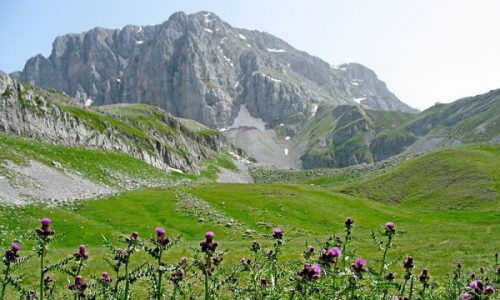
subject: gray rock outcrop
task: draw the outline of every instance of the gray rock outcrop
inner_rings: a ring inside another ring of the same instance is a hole
[[[278,38],[263,32],[234,28],[209,11],[188,15],[181,12],[174,14],[164,23],[153,26],[127,26],[122,29],[113,29],[96,28],[80,34],[69,34],[55,38],[52,53],[48,58],[38,55],[28,60],[23,71],[11,74],[17,79],[34,85],[60,90],[83,101],[90,98],[98,105],[121,103],[145,103],[160,107],[176,116],[195,120],[213,128],[223,128],[229,126],[238,113],[241,104],[245,103],[252,116],[262,119],[272,127],[282,123],[302,122],[312,116],[319,103],[356,105],[356,101],[367,108],[416,112],[393,95],[372,71],[358,64],[332,66],[318,58],[297,50]]]

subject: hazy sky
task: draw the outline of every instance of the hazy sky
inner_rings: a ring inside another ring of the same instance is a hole
[[[378,75],[401,100],[419,109],[427,108],[437,101],[446,102],[500,88],[500,0],[366,0],[362,1],[354,0],[250,0],[171,1],[135,0],[42,0],[0,0],[0,69],[9,72],[22,69],[26,60],[39,52],[48,57],[54,37],[67,33],[78,33],[95,27],[120,28],[127,24],[151,25],[163,22],[175,11],[196,12],[202,10],[211,10],[233,26],[265,31],[280,37],[295,47],[317,56],[330,63],[359,62],[374,70]]]

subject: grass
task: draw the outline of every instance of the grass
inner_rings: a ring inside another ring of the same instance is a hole
[[[237,171],[238,169],[234,163],[232,158],[230,154],[225,152],[218,155],[214,160],[209,162],[205,164],[204,168],[200,171],[200,177],[205,178],[211,180],[216,180],[218,176],[222,169],[227,169],[233,171]]]
[[[52,168],[58,168],[60,164],[63,168],[75,171],[81,174],[85,177],[93,181],[116,187],[121,186],[123,177],[132,178],[146,181],[147,180],[156,182],[161,181],[168,181],[169,174],[142,161],[121,152],[113,151],[106,151],[94,149],[60,146],[41,143],[31,139],[17,137],[0,133],[0,164],[8,160],[18,164],[25,164],[32,160],[38,161]]]
[[[498,198],[500,194],[499,180],[500,176],[500,145],[479,145],[440,149],[405,162],[384,174],[348,184],[337,188],[337,190],[353,195],[382,202],[395,203],[406,206],[417,208],[445,210],[452,209],[472,209],[477,210],[494,208],[499,211]]]
[[[197,216],[176,209],[176,189],[154,189],[134,191],[104,199],[82,202],[64,207],[50,208],[38,206],[25,206],[13,211],[9,208],[0,208],[0,215],[3,221],[2,243],[4,247],[16,237],[38,225],[38,219],[44,216],[52,218],[59,237],[52,246],[52,256],[62,257],[63,253],[71,254],[81,242],[88,244],[93,260],[89,264],[89,272],[97,273],[103,270],[102,256],[105,251],[101,245],[101,234],[110,237],[137,231],[144,237],[148,237],[156,226],[165,226],[170,236],[183,235],[183,241],[171,254],[172,260],[188,253],[190,247],[195,246],[207,230],[214,230],[223,246],[231,249],[227,263],[233,263],[249,253],[248,248],[253,238],[266,242],[262,235],[268,234],[273,226],[281,226],[292,240],[287,245],[288,260],[297,262],[306,241],[314,243],[332,234],[342,234],[343,220],[349,216],[354,218],[356,225],[354,245],[359,249],[358,255],[370,258],[374,264],[373,257],[378,257],[378,252],[370,237],[372,229],[379,230],[388,219],[394,221],[406,234],[397,237],[397,248],[390,251],[394,256],[415,255],[418,267],[429,267],[432,273],[442,278],[449,267],[459,260],[469,267],[477,267],[487,263],[498,247],[500,228],[497,211],[476,211],[420,211],[367,200],[329,191],[315,186],[278,184],[264,185],[224,184],[206,183],[191,187],[187,191],[207,202],[213,210],[219,211],[241,224],[245,228],[255,231],[254,237],[245,237],[243,232],[217,224],[199,221]],[[20,240],[25,246],[27,241]]]

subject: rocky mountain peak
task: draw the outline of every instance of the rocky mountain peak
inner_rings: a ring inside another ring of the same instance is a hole
[[[196,120],[213,128],[222,128],[230,126],[240,110],[240,105],[245,104],[250,114],[254,117],[263,119],[271,128],[282,123],[303,123],[311,117],[315,107],[322,103],[331,104],[363,105],[368,108],[386,110],[414,111],[394,96],[372,71],[358,64],[350,64],[333,67],[320,59],[293,48],[283,40],[266,33],[235,28],[225,22],[212,12],[203,11],[189,15],[183,12],[174,13],[167,21],[159,25],[143,26],[128,25],[121,29],[96,28],[79,34],[70,34],[58,37],[53,44],[53,51],[49,57],[37,56],[29,60],[22,72],[11,74],[15,78],[38,86],[59,89],[83,102],[89,98],[98,105],[120,103],[144,103],[158,106],[177,116]]]

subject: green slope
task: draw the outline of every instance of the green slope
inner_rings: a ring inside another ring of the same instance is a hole
[[[499,214],[492,211],[476,212],[472,211],[458,212],[427,211],[421,212],[408,208],[392,206],[328,191],[310,185],[256,185],[207,183],[186,188],[155,189],[135,191],[104,199],[78,202],[71,205],[54,208],[35,206],[22,207],[13,211],[7,208],[0,208],[0,216],[3,221],[2,242],[4,247],[15,237],[37,226],[39,217],[47,216],[53,219],[53,226],[60,236],[51,248],[50,257],[60,257],[73,251],[81,243],[87,243],[91,252],[88,272],[95,274],[103,269],[102,255],[105,251],[101,244],[101,234],[110,237],[137,231],[144,237],[148,237],[156,226],[165,226],[170,236],[183,235],[183,240],[166,259],[176,259],[185,254],[192,255],[191,247],[195,247],[207,230],[214,230],[223,247],[231,249],[226,263],[230,264],[249,254],[249,245],[253,239],[258,239],[267,247],[272,242],[265,238],[273,226],[281,226],[292,240],[286,246],[286,260],[298,262],[305,242],[316,243],[332,234],[343,234],[343,220],[348,216],[353,217],[356,223],[354,244],[358,250],[358,255],[372,258],[379,256],[377,247],[371,243],[371,230],[381,230],[386,221],[393,220],[399,229],[407,233],[396,238],[397,247],[390,254],[396,257],[414,255],[419,267],[428,266],[434,276],[442,276],[458,259],[468,267],[478,267],[486,263],[497,248],[500,235]],[[209,206],[199,209],[195,206],[183,206],[178,195],[186,192],[199,198]],[[209,210],[221,214],[216,219],[200,221],[199,213]],[[233,219],[239,226],[227,227],[222,218]],[[21,239],[26,250],[30,242]],[[246,237],[246,230],[250,230],[255,233]]]
[[[500,145],[481,145],[447,148],[443,148],[426,154],[405,162],[393,169],[389,169],[386,173],[368,178],[339,187],[337,191],[382,202],[393,203],[400,203],[400,205],[413,207],[445,210],[452,209],[471,209],[475,210],[490,209],[499,209],[500,182]]]

